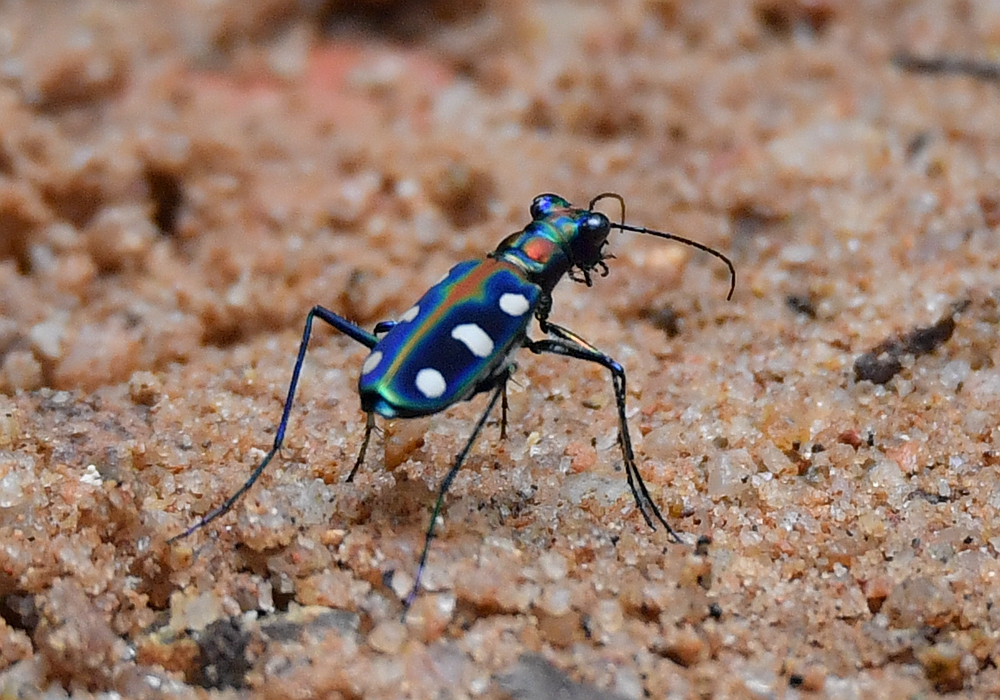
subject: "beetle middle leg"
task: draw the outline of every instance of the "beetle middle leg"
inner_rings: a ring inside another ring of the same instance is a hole
[[[452,466],[442,481],[438,493],[431,515],[430,523],[426,532],[424,546],[419,561],[412,589],[404,600],[403,618],[410,607],[418,594],[420,582],[426,563],[437,520],[440,514],[445,496],[459,470],[501,396],[506,396],[506,384],[510,376],[510,368],[495,379],[497,383],[487,405],[462,449],[458,454]]]
[[[375,416],[374,412],[368,412],[366,415],[366,423],[364,435],[357,459],[345,481],[349,483],[353,481],[359,467],[363,464],[373,431],[376,429]]]

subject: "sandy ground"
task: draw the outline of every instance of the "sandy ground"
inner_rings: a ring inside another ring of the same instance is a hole
[[[1000,562],[1000,348],[1000,118],[1000,5],[982,0],[851,3],[837,0],[349,3],[270,0],[9,1],[0,14],[0,697],[455,698],[986,697],[1000,691]],[[733,256],[740,284],[726,303],[726,268],[699,252],[635,234],[613,233],[609,277],[557,288],[552,317],[616,358],[629,373],[628,413],[643,478],[685,545],[645,526],[625,484],[608,373],[598,366],[523,353],[512,391],[509,439],[491,421],[448,495],[420,597],[400,623],[437,487],[486,403],[483,396],[426,419],[384,422],[354,483],[344,483],[364,434],[355,387],[365,347],[317,328],[282,454],[233,511],[187,540],[166,542],[234,491],[271,445],[307,309],[318,302],[366,327],[401,314],[454,263],[483,255],[526,222],[533,195],[552,190],[580,204],[609,189],[626,197],[629,221],[697,239]]]

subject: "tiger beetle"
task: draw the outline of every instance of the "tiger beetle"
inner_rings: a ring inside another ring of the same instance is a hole
[[[501,404],[501,439],[506,436],[508,406],[506,388],[515,368],[513,356],[522,347],[536,354],[548,353],[596,363],[611,372],[618,414],[618,434],[627,480],[636,504],[647,525],[655,530],[654,517],[678,543],[681,539],[664,518],[649,493],[636,464],[626,417],[626,375],[621,365],[570,330],[549,321],[553,289],[564,276],[592,287],[595,270],[603,277],[610,272],[605,261],[614,257],[605,251],[611,228],[640,233],[687,244],[723,260],[732,276],[727,299],[731,299],[736,283],[735,267],[727,256],[691,239],[625,224],[625,201],[619,194],[608,192],[594,197],[586,209],[574,207],[564,198],[550,193],[537,196],[530,206],[531,224],[504,239],[487,258],[459,263],[396,321],[380,321],[370,333],[318,304],[308,313],[273,446],[239,490],[185,531],[167,541],[171,543],[189,535],[223,515],[251,488],[282,446],[313,325],[318,318],[371,350],[361,367],[358,389],[366,424],[360,451],[346,481],[351,482],[364,460],[375,425],[375,413],[387,418],[410,418],[430,415],[482,393],[489,393],[487,404],[438,490],[413,586],[404,602],[404,614],[416,597],[445,495],[499,400]],[[623,221],[615,223],[593,206],[608,198],[619,201]],[[547,338],[533,341],[526,332],[533,317]]]

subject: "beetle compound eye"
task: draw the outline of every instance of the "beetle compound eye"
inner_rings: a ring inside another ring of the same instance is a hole
[[[606,216],[598,212],[591,213],[579,223],[581,233],[589,238],[598,237],[606,237],[610,229],[610,222]]]
[[[539,221],[552,214],[555,209],[562,208],[567,208],[571,206],[568,201],[557,195],[553,194],[543,194],[535,197],[530,208],[530,213],[534,221]]]
[[[533,220],[537,221],[543,218],[552,208],[551,197],[550,195],[538,195],[533,201],[530,207],[530,214]]]

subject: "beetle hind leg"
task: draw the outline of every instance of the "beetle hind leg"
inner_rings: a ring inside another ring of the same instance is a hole
[[[213,509],[184,531],[168,539],[168,545],[192,534],[228,512],[244,494],[254,485],[268,465],[281,449],[289,422],[296,391],[303,367],[312,332],[314,320],[318,319],[363,345],[371,349],[379,342],[377,337],[324,307],[316,305],[307,314],[292,374],[272,447],[258,465],[240,487],[220,505]],[[371,427],[366,434],[366,446]],[[374,424],[370,417],[369,423]]]

